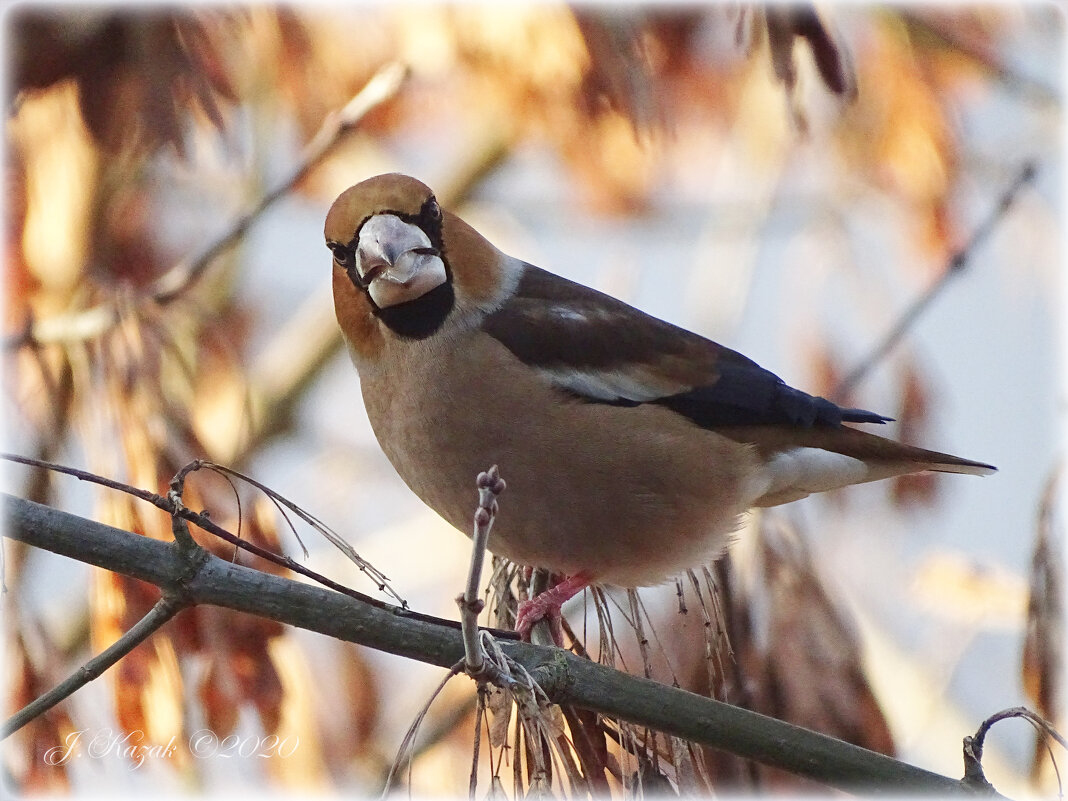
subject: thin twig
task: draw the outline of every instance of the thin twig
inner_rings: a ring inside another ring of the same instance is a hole
[[[198,459],[199,467],[210,469],[225,475],[236,477],[262,491],[278,506],[284,506],[310,525],[339,550],[365,574],[377,584],[379,590],[393,597],[406,610],[409,605],[390,584],[387,576],[358,554],[346,540],[324,522],[269,487],[248,475],[232,468]],[[279,509],[299,542],[299,536],[283,510]],[[300,542],[306,557],[309,552]]]
[[[524,753],[522,738],[523,728],[519,720],[519,714],[518,705],[516,705],[516,721],[512,745],[512,759],[513,765],[512,780],[514,789],[522,788],[523,784],[522,761],[522,757]]]
[[[183,552],[190,554],[194,553],[198,547],[189,530],[187,521],[181,518],[179,513],[185,508],[182,500],[185,478],[194,468],[193,463],[180,469],[170,483],[170,487],[167,497],[174,510],[172,514],[172,533],[176,543]]]
[[[899,342],[920,316],[942,291],[952,278],[962,272],[975,251],[987,238],[1007,213],[1023,188],[1033,182],[1037,172],[1037,164],[1027,161],[1010,186],[1005,190],[988,216],[978,225],[965,245],[950,258],[939,278],[905,310],[897,322],[877,345],[845,376],[832,393],[831,397],[841,399],[848,395],[867,375]]]
[[[679,614],[684,615],[688,615],[688,608],[686,603],[684,586],[682,576],[674,578]]]
[[[547,791],[551,778],[551,766],[555,760],[564,765],[565,759],[556,736],[560,732],[559,726],[554,724],[551,712],[547,711],[552,705],[550,698],[524,665],[510,658],[502,649],[500,643],[485,631],[480,633],[480,644],[488,664],[493,666],[495,674],[494,684],[503,690],[516,706],[516,746],[515,751],[516,787],[521,787],[521,778],[518,772],[520,764],[520,731],[526,735],[527,746],[526,751],[528,775],[531,785],[528,791],[537,794],[537,787]],[[545,761],[545,749],[549,749],[549,762]]]
[[[552,702],[572,704],[736,754],[846,790],[900,794],[964,792],[959,781],[746,710],[603,667],[558,648],[545,648],[483,635],[483,643],[491,653],[500,652],[526,671]],[[190,603],[209,604],[260,616],[380,650],[448,668],[464,659],[461,632],[445,622],[418,621],[395,607],[361,602],[321,588],[230,563],[205,551],[205,562],[181,588]],[[0,493],[5,536],[163,587],[175,586],[188,571],[188,562],[174,546]]]
[[[513,588],[523,576],[522,567],[502,557],[493,556],[491,563],[493,568],[486,590],[486,601],[491,604],[490,619],[497,625],[513,629],[517,612],[519,591]]]
[[[409,727],[400,745],[396,756],[387,775],[382,792],[383,799],[388,795],[398,768],[406,760],[409,770],[409,788],[411,783],[410,779],[412,762],[412,747],[422,723],[436,698],[441,694],[450,680],[463,672],[463,662],[458,662],[452,666],[421,709]]]
[[[497,464],[477,476],[476,483],[479,499],[474,515],[472,555],[465,591],[456,599],[460,609],[461,623],[465,649],[465,671],[476,680],[492,680],[493,676],[487,674],[488,664],[479,642],[478,616],[486,605],[480,597],[481,576],[489,538],[498,508],[497,497],[507,488],[504,480],[500,478]]]
[[[157,279],[150,288],[147,296],[160,305],[166,305],[186,291],[218,257],[241,239],[256,220],[272,205],[286,195],[350,133],[370,111],[395,96],[402,86],[408,74],[407,66],[391,62],[378,71],[358,93],[340,110],[331,113],[306,147],[298,163],[286,179],[259,199],[220,236],[195,258],[175,265]],[[40,344],[63,341],[84,340],[98,336],[114,325],[119,317],[117,307],[109,303],[91,308],[72,315],[31,321],[26,331],[6,343],[8,347],[21,345],[28,341]]]
[[[0,729],[0,741],[70,696],[76,691],[98,677],[165,624],[188,604],[169,594],[165,594],[147,614],[109,647],[87,662],[68,678],[50,691],[37,698],[9,718]]]
[[[713,626],[711,617],[695,572],[691,569],[686,572],[695,591],[702,616],[703,626],[702,638],[704,649],[704,659],[708,683],[708,691],[711,697],[715,697],[715,680],[714,653],[716,652],[710,632]]]
[[[1011,718],[1021,718],[1027,721],[1041,733],[1054,740],[1063,748],[1068,749],[1068,742],[1048,721],[1025,707],[1012,707],[991,715],[981,723],[975,735],[965,737],[963,742],[964,748],[965,775],[960,782],[970,789],[992,793],[994,789],[986,778],[981,763],[985,742],[985,737],[993,725],[999,721]]]
[[[190,604],[181,599],[180,591],[172,589],[164,592],[162,597],[144,617],[101,654],[93,658],[53,690],[37,698],[9,719],[0,730],[0,739],[5,738],[54,706],[100,675],[165,624],[179,611]],[[178,472],[171,481],[168,499],[175,510],[172,516],[172,531],[177,547],[189,560],[188,577],[202,564],[206,555],[193,539],[186,521],[177,513],[184,508],[181,499],[185,478],[192,467],[188,466]]]
[[[230,229],[193,261],[176,265],[154,282],[151,291],[152,298],[161,305],[167,304],[188,289],[217,257],[242,238],[250,226],[264,211],[289,192],[358,125],[368,112],[395,96],[409,73],[407,67],[398,63],[390,63],[379,70],[357,94],[338,112],[331,113],[306,147],[297,165],[286,179],[266,194],[245,214],[233,223]]]
[[[642,621],[642,609],[639,604],[639,597],[637,589],[629,588],[626,592],[630,614],[629,618],[624,614],[636,637],[643,666],[644,676],[648,679],[653,679],[653,674],[649,649],[649,641],[645,633],[645,627]],[[656,733],[646,728],[643,733],[643,740],[648,754],[651,758],[651,767],[656,773],[660,773],[659,758]]]
[[[27,457],[0,453],[0,459],[51,470],[129,494],[153,505],[170,515],[176,515],[230,544],[272,563],[304,576],[330,589],[364,603],[408,617],[459,629],[460,623],[414,611],[406,607],[397,607],[336,582],[298,563],[288,556],[280,555],[240,538],[218,525],[205,514],[195,512],[185,507],[176,509],[170,499],[149,491],[85,471]],[[494,628],[489,630],[495,637],[514,640],[518,639],[517,632]],[[187,471],[199,462],[193,462],[182,470]]]
[[[1012,67],[997,57],[994,52],[988,51],[981,45],[972,42],[957,32],[955,25],[942,23],[937,17],[927,15],[919,11],[909,11],[902,7],[895,11],[913,32],[934,38],[943,46],[952,48],[956,55],[963,56],[998,80],[1007,88],[1033,100],[1050,105],[1060,103],[1060,93],[1040,80]]]
[[[473,744],[472,750],[471,771],[469,777],[468,797],[470,801],[475,801],[475,795],[477,787],[477,773],[482,737],[482,731],[483,719],[486,713],[486,699],[487,689],[485,685],[479,685],[477,691],[477,697]]]
[[[617,656],[622,670],[629,671],[623,652],[614,631],[614,626],[609,603],[609,595],[603,588],[595,586],[590,588],[598,618],[599,636],[598,663],[614,668],[617,668],[616,661]]]
[[[645,632],[645,627],[642,621],[642,609],[639,604],[638,590],[634,588],[627,588],[626,593],[630,612],[630,616],[626,618],[635,635],[643,667],[643,675],[647,678],[654,678],[650,656],[649,640]]]
[[[609,786],[604,774],[607,768],[608,755],[604,723],[596,713],[569,705],[562,705],[561,710],[571,732],[570,744],[576,754],[583,769],[585,779],[595,798],[606,798],[610,796]]]
[[[668,650],[659,636],[657,628],[638,590],[634,589],[634,599],[640,613],[644,617],[656,646],[660,653],[671,679],[672,686],[681,686],[678,675]],[[645,643],[648,650],[649,641],[644,632],[644,625],[636,633]],[[646,668],[651,670],[651,661]]]

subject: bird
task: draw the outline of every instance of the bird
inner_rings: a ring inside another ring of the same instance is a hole
[[[805,393],[736,351],[643,312],[615,298],[505,254],[460,217],[443,208],[428,185],[409,175],[390,173],[368,178],[341,192],[328,211],[323,232],[332,257],[332,288],[336,317],[359,377],[366,412],[383,453],[412,492],[453,526],[469,535],[474,507],[473,478],[494,464],[509,485],[490,536],[489,550],[522,565],[547,569],[564,580],[519,607],[515,627],[525,639],[536,622],[547,618],[558,641],[561,604],[590,585],[651,586],[720,557],[751,508],[776,506],[835,488],[924,471],[985,475],[996,471],[992,465],[896,442],[853,426],[888,423],[888,417]]]

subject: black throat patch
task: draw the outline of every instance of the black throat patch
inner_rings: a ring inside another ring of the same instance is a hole
[[[394,333],[403,338],[419,340],[427,338],[438,330],[452,310],[455,303],[455,293],[451,279],[416,299],[384,308],[374,307],[374,314]]]

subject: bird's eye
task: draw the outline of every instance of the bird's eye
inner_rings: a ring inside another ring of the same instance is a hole
[[[442,213],[439,205],[435,198],[432,195],[427,202],[426,213],[429,218],[434,221],[440,221],[442,217]]]
[[[354,254],[352,250],[338,243],[328,243],[328,246],[332,252],[335,261],[344,269],[350,269],[354,263]]]

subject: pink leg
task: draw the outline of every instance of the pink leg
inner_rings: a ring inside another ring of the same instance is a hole
[[[529,641],[531,628],[541,620],[548,620],[556,646],[563,646],[561,605],[586,588],[593,579],[584,570],[565,579],[533,599],[521,602],[519,605],[515,627],[524,641]]]

